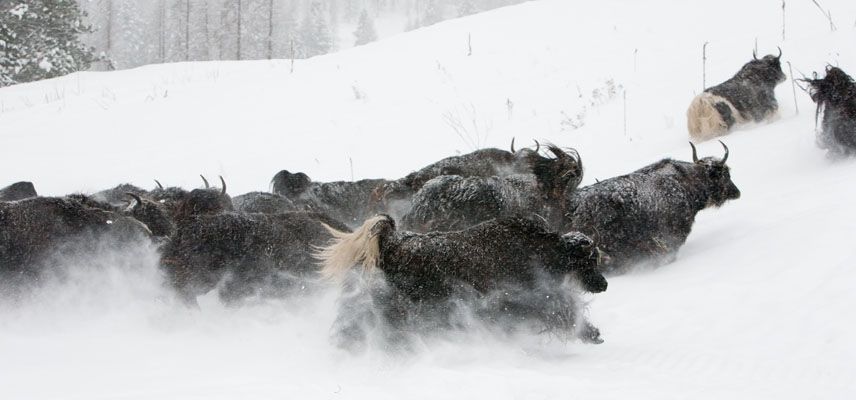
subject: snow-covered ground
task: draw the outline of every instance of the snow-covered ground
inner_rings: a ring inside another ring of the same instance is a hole
[[[856,161],[829,162],[814,144],[814,107],[807,95],[798,90],[795,102],[790,80],[777,88],[782,118],[771,124],[739,130],[723,140],[731,147],[730,167],[743,198],[699,214],[693,232],[673,265],[610,279],[609,291],[590,297],[590,315],[606,342],[596,346],[540,338],[498,339],[477,333],[427,343],[416,354],[399,358],[377,350],[355,357],[338,352],[327,342],[335,294],[288,304],[275,303],[231,309],[205,297],[200,311],[188,311],[165,300],[152,248],[75,262],[78,273],[67,283],[49,288],[18,304],[0,304],[0,399],[368,398],[372,399],[449,398],[807,398],[846,399],[856,397],[855,292]],[[689,158],[684,112],[690,100],[702,87],[701,48],[707,40],[707,85],[727,80],[751,55],[756,39],[760,55],[784,49],[783,59],[807,75],[830,62],[856,74],[856,2],[823,0],[839,28],[835,33],[811,1],[786,2],[786,41],[782,41],[781,1],[690,2],[677,0],[573,2],[564,0],[542,0],[443,23],[330,55],[295,62],[293,74],[288,61],[181,63],[107,73],[81,73],[58,79],[0,89],[0,186],[19,180],[32,180],[42,195],[97,191],[126,181],[149,188],[155,178],[168,185],[199,186],[198,174],[224,175],[232,195],[266,188],[277,170],[304,171],[317,181],[399,176],[444,156],[490,146],[506,148],[513,136],[519,145],[538,139],[578,148],[587,168],[584,184],[630,171],[664,157]],[[723,154],[714,141],[698,147],[702,156]],[[471,35],[473,55],[467,56],[467,36]]]

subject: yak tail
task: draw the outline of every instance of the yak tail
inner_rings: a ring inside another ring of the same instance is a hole
[[[687,111],[687,122],[690,138],[694,141],[698,142],[705,141],[726,134],[729,128],[729,124],[725,120],[716,107],[717,103],[725,103],[735,115],[737,113],[733,106],[725,99],[707,92],[703,92],[694,98]]]
[[[380,252],[379,237],[371,232],[376,223],[389,217],[386,216],[376,216],[365,221],[363,225],[351,233],[341,232],[323,223],[322,224],[330,233],[333,237],[328,245],[319,247],[314,255],[321,267],[321,275],[327,279],[342,280],[350,268],[360,263],[366,272],[377,267]]]

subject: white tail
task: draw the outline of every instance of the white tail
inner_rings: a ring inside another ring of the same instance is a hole
[[[366,220],[363,225],[351,233],[341,232],[327,225],[323,224],[333,237],[329,245],[320,247],[314,255],[320,262],[322,268],[320,272],[325,278],[341,280],[350,268],[360,263],[367,272],[377,267],[380,250],[378,237],[371,234],[372,228],[379,222],[390,217],[379,215]]]
[[[724,103],[728,105],[738,124],[743,122],[740,114],[730,102],[724,98],[712,94],[707,92],[703,92],[694,98],[690,106],[687,111],[687,122],[689,134],[691,139],[696,142],[702,142],[728,133],[728,127],[722,116],[717,110],[714,105],[717,103]]]

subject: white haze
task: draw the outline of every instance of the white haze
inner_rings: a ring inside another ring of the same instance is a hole
[[[692,233],[673,264],[610,279],[607,292],[588,296],[590,317],[603,334],[603,345],[568,344],[542,335],[508,339],[485,335],[483,330],[424,341],[412,355],[393,355],[376,348],[357,356],[338,351],[327,342],[337,297],[333,290],[302,302],[273,302],[229,309],[212,294],[201,299],[199,311],[178,305],[163,287],[151,247],[69,263],[79,271],[67,283],[48,285],[29,299],[0,305],[0,399],[217,399],[346,398],[350,399],[743,398],[852,398],[856,392],[853,307],[856,303],[853,236],[856,231],[856,161],[829,161],[814,143],[814,107],[806,93],[793,94],[790,80],[777,88],[781,118],[770,124],[744,128],[723,139],[732,150],[728,163],[743,198],[699,214]],[[108,73],[84,73],[0,90],[0,185],[27,178],[44,195],[100,190],[126,181],[149,188],[153,177],[168,185],[199,186],[197,174],[225,175],[232,195],[265,188],[277,170],[303,171],[316,180],[401,176],[432,161],[479,146],[507,147],[513,136],[520,147],[541,139],[578,148],[587,169],[584,184],[628,172],[664,157],[690,158],[683,112],[701,86],[701,44],[708,40],[707,84],[722,82],[748,60],[757,38],[760,54],[774,53],[780,44],[796,75],[822,69],[828,61],[856,74],[856,2],[823,0],[839,27],[835,33],[811,1],[787,1],[787,41],[781,42],[781,1],[727,1],[717,3],[541,0],[436,25],[335,54],[298,62],[292,75],[288,61],[180,63]],[[718,142],[699,145],[700,156],[722,155]],[[466,130],[456,133],[449,120],[465,122]],[[467,57],[466,38],[472,34],[474,55]]]

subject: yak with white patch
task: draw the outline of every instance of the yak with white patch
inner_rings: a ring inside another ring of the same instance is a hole
[[[31,182],[22,181],[14,183],[4,188],[0,189],[0,201],[15,201],[38,196],[34,186]]]
[[[823,118],[817,133],[817,144],[832,156],[849,156],[856,155],[856,84],[853,79],[838,67],[828,66],[824,78],[806,79],[810,86],[809,92],[813,101],[817,104],[816,121],[822,113]]]
[[[726,153],[721,160],[710,157],[698,159],[695,146],[691,142],[693,162],[664,159],[629,174],[605,180],[577,190],[567,199],[565,229],[580,231],[592,237],[604,251],[610,255],[611,261],[603,266],[604,272],[621,273],[634,264],[661,265],[672,261],[690,233],[696,214],[707,207],[719,207],[727,201],[739,198],[741,193],[730,178],[730,170],[726,163],[729,153],[728,148],[723,144]]]
[[[529,326],[577,337],[588,342],[601,343],[599,331],[584,319],[584,304],[563,285],[567,278],[579,283],[583,290],[596,293],[606,290],[607,282],[598,269],[602,254],[591,239],[581,233],[573,232],[562,235],[549,230],[543,222],[518,216],[492,220],[461,231],[422,234],[397,230],[394,220],[386,215],[379,215],[368,220],[351,234],[328,227],[335,239],[315,255],[321,262],[323,275],[342,280],[352,268],[361,265],[365,272],[381,272],[372,279],[382,279],[387,289],[380,291],[368,290],[369,301],[359,301],[368,308],[354,309],[354,304],[360,296],[353,296],[340,302],[341,310],[336,325],[339,344],[346,347],[362,345],[366,335],[362,325],[381,323],[393,327],[393,331],[402,332],[437,321],[439,327],[448,326],[452,304],[470,299],[469,304],[487,322],[511,321],[526,322]]]
[[[778,105],[775,95],[775,87],[787,78],[781,69],[781,48],[778,56],[768,55],[760,59],[753,53],[753,60],[744,65],[735,76],[720,84],[706,89],[693,99],[687,111],[687,121],[690,138],[697,143],[728,134],[736,125],[752,122],[760,122],[777,117]]]
[[[402,222],[405,229],[423,232],[460,230],[491,219],[526,213],[535,213],[551,222],[561,218],[562,199],[578,187],[583,175],[582,159],[575,150],[566,151],[550,144],[547,148],[553,153],[554,159],[536,155],[529,160],[533,162],[530,173],[505,176],[477,177],[441,176],[428,181],[413,197],[410,210],[403,216]]]
[[[164,247],[161,262],[169,282],[186,302],[194,305],[197,296],[207,293],[221,285],[218,291],[219,297],[226,303],[234,303],[250,297],[278,297],[296,294],[310,290],[314,285],[317,269],[312,256],[313,248],[326,244],[332,237],[322,223],[344,231],[347,227],[323,214],[302,212],[272,214],[223,212],[218,214],[197,215],[179,224],[176,233]]]

